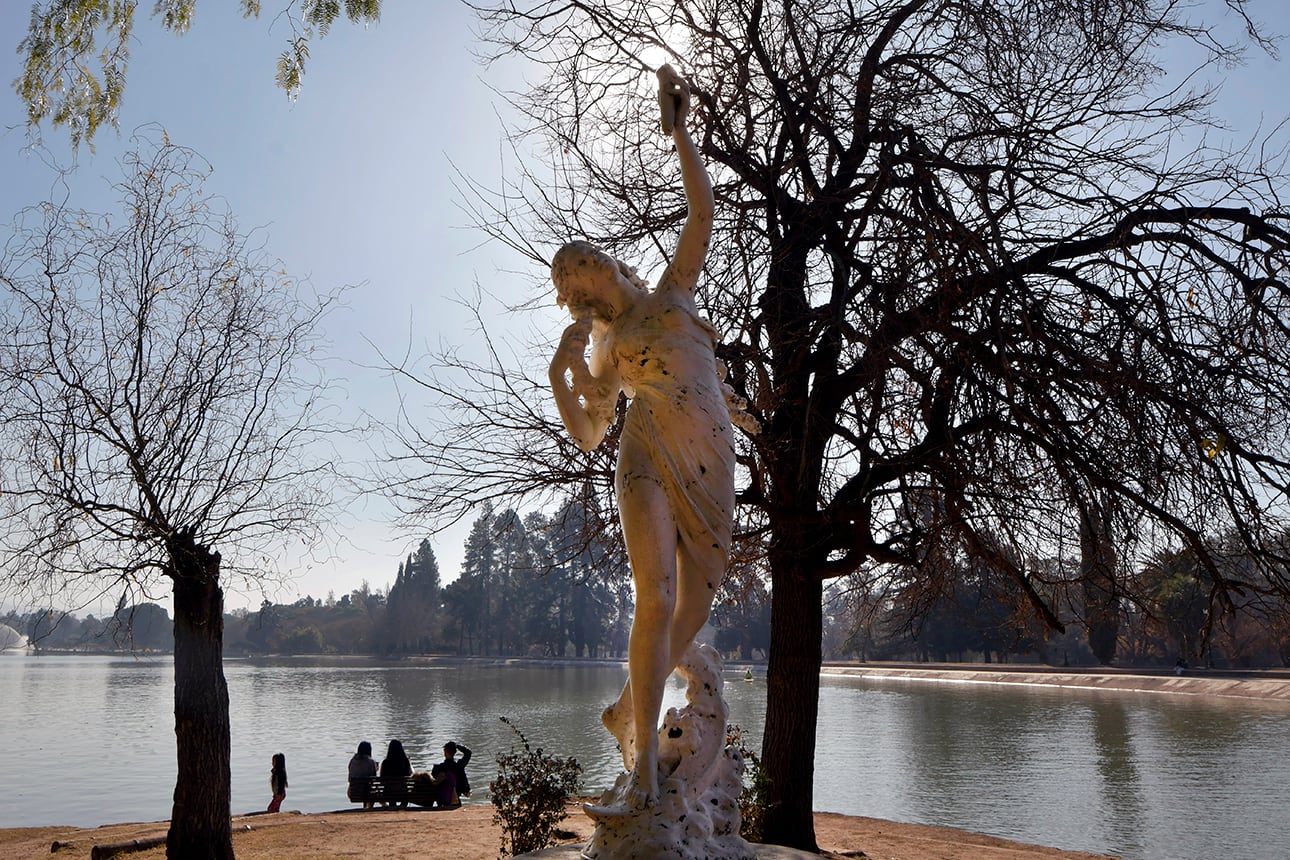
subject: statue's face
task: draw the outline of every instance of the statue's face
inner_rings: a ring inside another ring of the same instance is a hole
[[[552,265],[552,279],[556,287],[557,301],[560,306],[568,306],[576,317],[581,310],[603,315],[614,294],[621,290],[623,277],[616,262],[608,255],[594,246],[584,242],[572,242],[558,250]]]

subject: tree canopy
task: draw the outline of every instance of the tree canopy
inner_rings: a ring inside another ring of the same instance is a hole
[[[765,549],[773,606],[764,760],[774,783],[767,838],[812,848],[810,763],[816,716],[822,582],[841,575],[892,586],[891,598],[928,607],[956,575],[986,566],[1008,582],[1014,610],[1060,628],[1064,609],[1047,559],[1087,551],[1085,606],[1133,597],[1122,571],[1170,542],[1194,552],[1220,609],[1232,594],[1286,591],[1286,559],[1276,539],[1287,517],[1290,453],[1283,416],[1290,405],[1290,232],[1281,197],[1285,182],[1283,140],[1234,149],[1211,146],[1205,72],[1238,60],[1244,45],[1269,46],[1241,0],[1230,0],[1212,22],[1168,0],[964,4],[935,0],[856,4],[702,0],[659,6],[614,0],[479,3],[495,56],[520,54],[535,68],[534,85],[513,100],[529,123],[517,133],[517,151],[539,154],[502,189],[477,189],[477,223],[532,260],[535,276],[544,280],[551,251],[570,238],[584,236],[650,271],[685,213],[679,182],[668,174],[648,89],[654,67],[669,61],[686,73],[696,94],[695,131],[716,183],[719,210],[701,296],[724,341],[718,352],[764,428],[743,442],[745,534]],[[1250,562],[1238,570],[1220,564],[1211,535],[1234,534]],[[1162,68],[1167,46],[1198,58],[1194,76]],[[591,476],[606,450],[574,461]],[[492,414],[473,424],[518,426]]]
[[[278,567],[285,537],[314,538],[330,501],[332,466],[312,447],[325,437],[324,381],[317,368],[317,326],[333,297],[314,295],[265,255],[203,187],[209,170],[196,155],[161,136],[159,140],[140,139],[125,161],[118,214],[95,214],[56,201],[24,212],[0,256],[3,336],[0,340],[0,438],[0,496],[3,587],[29,596],[142,592],[150,596],[158,582],[168,582],[174,599],[175,699],[178,775],[167,850],[170,857],[231,857],[228,699],[222,668],[223,597],[221,574],[262,578]]]

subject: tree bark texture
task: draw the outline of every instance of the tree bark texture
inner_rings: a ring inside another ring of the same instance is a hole
[[[167,839],[168,860],[234,860],[230,809],[231,751],[228,690],[222,666],[223,613],[222,590],[218,582],[220,555],[197,543],[190,534],[181,533],[169,539],[175,620],[175,709],[178,768],[170,830]]]
[[[834,422],[831,414],[820,414],[818,402],[812,398],[812,370],[830,366],[823,353],[812,355],[811,310],[806,298],[807,258],[815,236],[793,216],[798,212],[792,206],[775,217],[791,225],[779,242],[769,270],[766,290],[759,299],[771,352],[771,369],[779,403],[763,436],[762,455],[770,486],[769,513],[773,539],[767,555],[773,583],[766,717],[762,759],[771,780],[770,801],[763,827],[763,841],[814,852],[818,850],[813,820],[813,783],[819,675],[822,658],[822,583],[812,562],[822,558],[818,538],[805,525],[816,511],[825,445]]]
[[[1114,660],[1117,649],[1120,623],[1118,590],[1116,576],[1116,554],[1112,539],[1109,514],[1099,505],[1081,504],[1080,531],[1081,561],[1081,576],[1087,637],[1090,647],[1101,665],[1110,665]]]
[[[813,821],[813,787],[818,701],[818,682],[822,659],[822,581],[800,568],[792,571],[776,570],[772,599],[771,641],[767,677],[767,707],[763,740],[763,763],[771,777],[770,800],[763,828],[763,842],[818,852]]]

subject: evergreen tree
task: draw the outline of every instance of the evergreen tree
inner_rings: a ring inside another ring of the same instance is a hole
[[[491,503],[486,503],[480,515],[473,523],[466,541],[461,574],[451,594],[458,638],[459,652],[467,642],[469,653],[475,653],[477,640],[482,654],[486,649],[486,643],[492,640],[492,625],[490,613],[492,580],[494,576],[496,551],[493,532],[494,513]]]
[[[592,488],[585,487],[569,497],[549,524],[553,563],[563,570],[561,579],[567,589],[567,610],[563,624],[564,636],[573,644],[575,656],[595,656],[601,648],[614,652],[621,652],[631,620],[631,577],[620,542],[611,538],[618,532],[609,527]]]
[[[520,639],[519,620],[524,616],[524,607],[519,595],[525,581],[532,578],[535,568],[526,530],[520,517],[513,509],[507,509],[495,518],[493,525],[493,545],[495,549],[495,562],[491,596],[490,616],[494,626],[494,638],[497,654],[516,653],[526,649]]]
[[[567,568],[559,564],[552,552],[552,520],[538,511],[524,516],[527,548],[534,569],[516,577],[516,598],[522,607],[524,646],[530,652],[539,652],[547,656],[562,657],[566,655],[568,642],[565,632],[570,608],[570,593]]]
[[[437,639],[440,626],[440,575],[433,549],[428,539],[423,539],[405,563],[401,563],[395,581],[388,596],[381,643],[383,651],[422,652],[429,650]]]

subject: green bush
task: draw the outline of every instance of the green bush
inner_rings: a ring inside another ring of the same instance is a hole
[[[502,721],[516,733],[523,748],[523,752],[512,751],[497,756],[498,774],[490,784],[491,802],[495,807],[493,822],[502,828],[501,849],[503,858],[543,849],[554,844],[553,830],[566,816],[566,806],[569,798],[576,794],[582,767],[572,758],[561,758],[544,754],[541,748],[533,751],[523,733],[506,717],[500,717]]]
[[[771,780],[758,755],[746,746],[743,729],[734,723],[727,727],[727,743],[736,747],[744,757],[745,767],[743,777],[744,787],[738,800],[741,814],[740,836],[752,843],[762,842],[765,815],[769,807]]]

